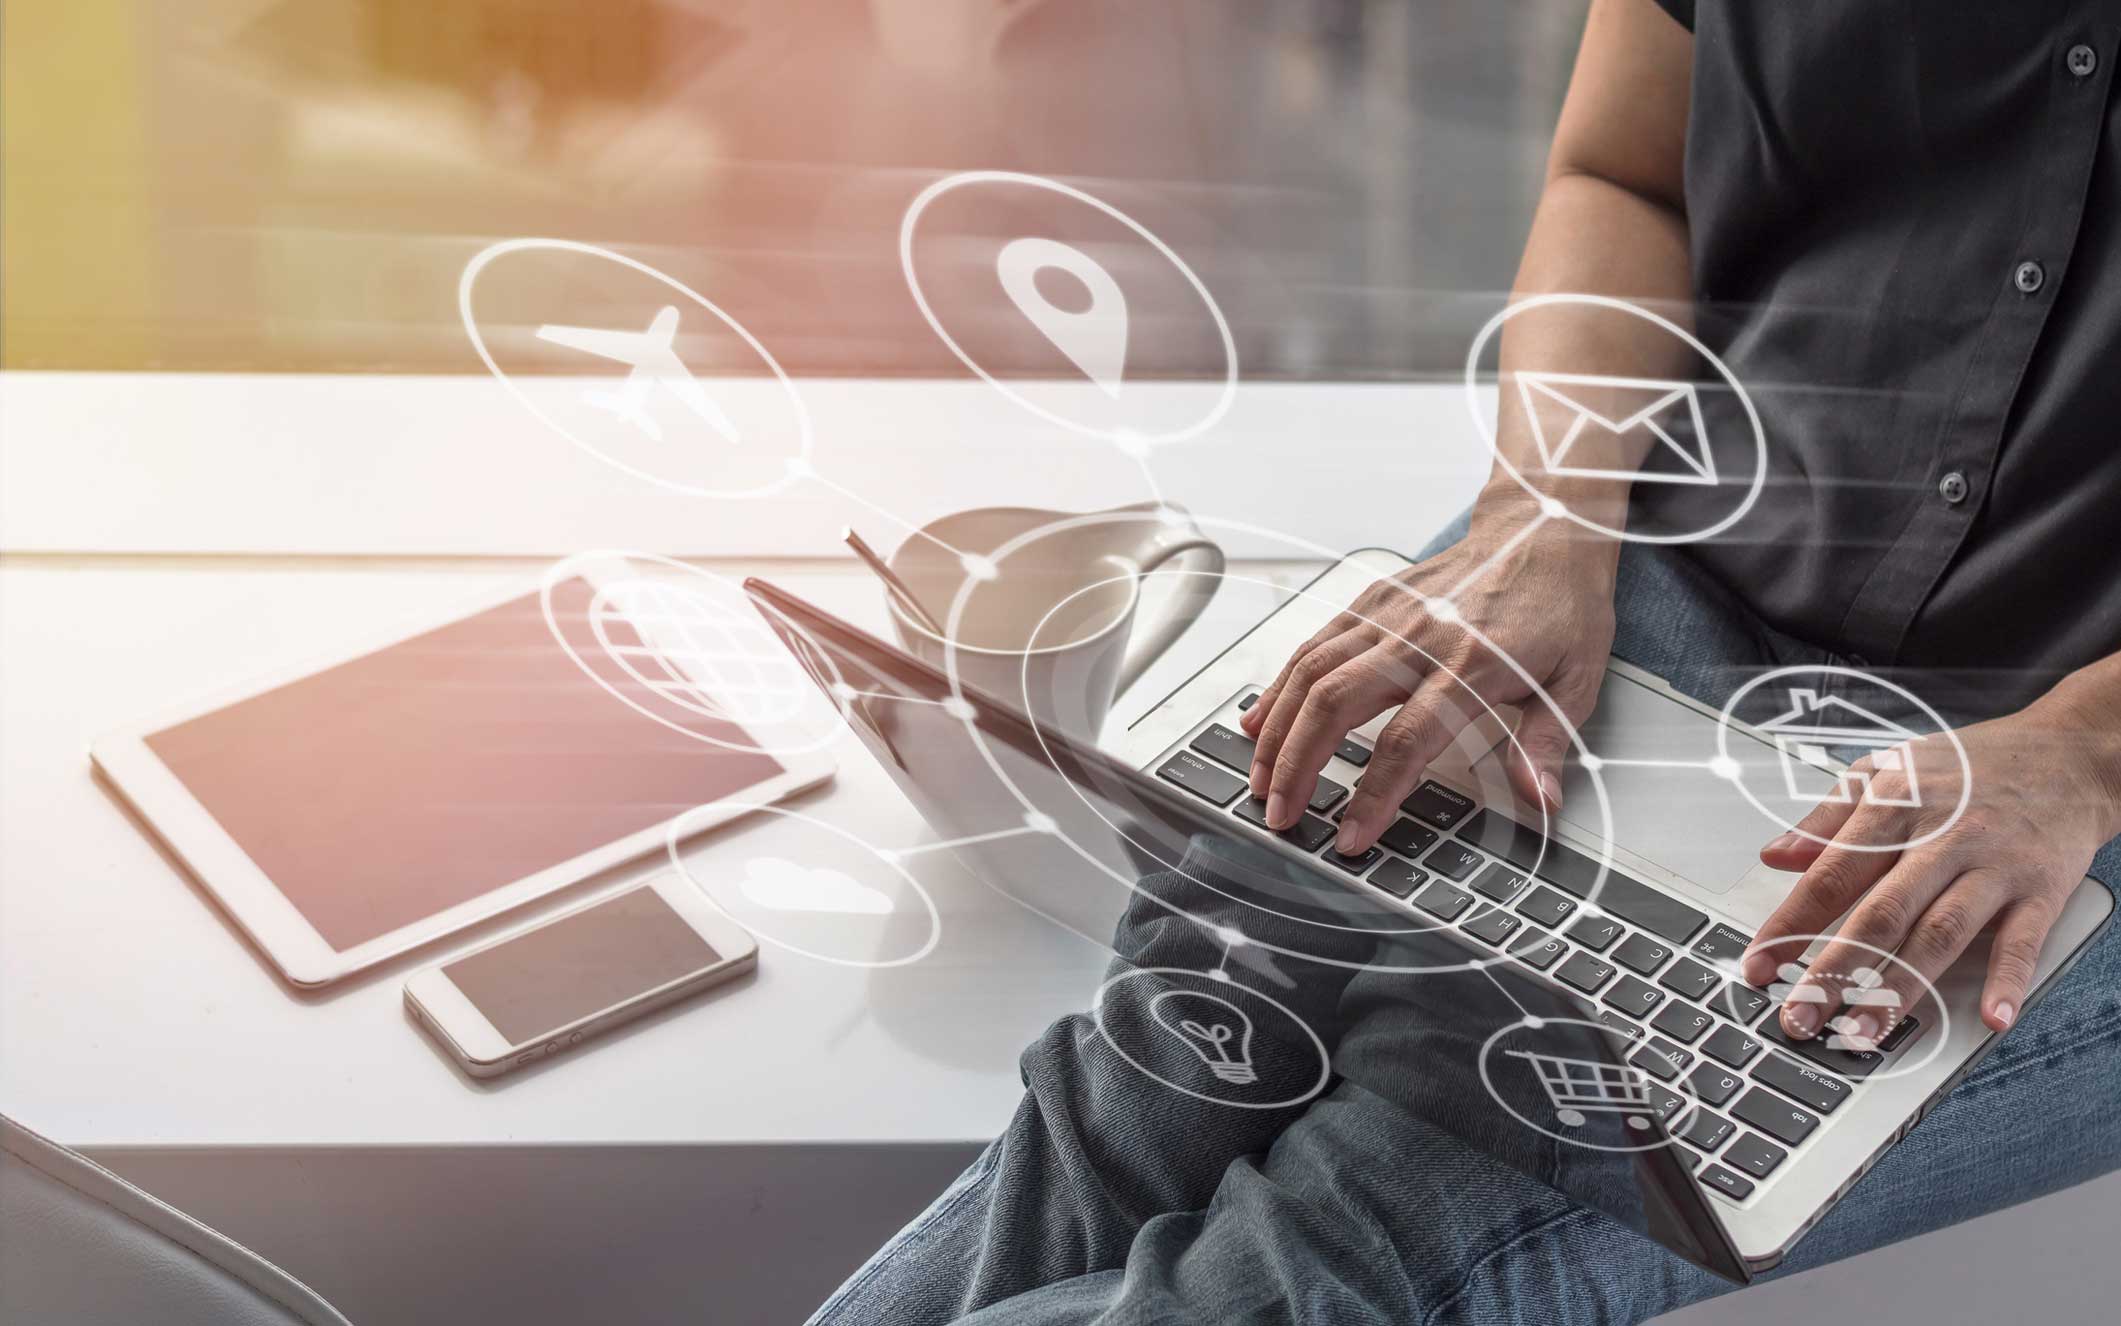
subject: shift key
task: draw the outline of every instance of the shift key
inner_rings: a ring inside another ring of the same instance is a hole
[[[1218,806],[1226,806],[1248,787],[1246,780],[1212,764],[1189,751],[1180,751],[1157,770],[1160,777]]]

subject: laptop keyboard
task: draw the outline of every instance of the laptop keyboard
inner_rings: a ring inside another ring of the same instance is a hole
[[[1793,1168],[1885,1059],[1920,1033],[1916,1018],[1905,1018],[1876,1051],[1835,1049],[1827,1040],[1794,1041],[1783,1032],[1766,993],[1727,976],[1753,937],[1641,881],[1608,869],[1601,885],[1597,861],[1479,805],[1472,796],[1431,779],[1402,801],[1401,814],[1370,851],[1350,859],[1330,846],[1338,828],[1329,818],[1350,795],[1347,783],[1322,775],[1306,815],[1278,837],[1485,946],[1505,951],[1517,965],[1594,1002],[1601,1020],[1636,1045],[1628,1060],[1706,1191],[1743,1207]],[[1264,830],[1264,804],[1248,795],[1253,742],[1226,724],[1210,723],[1155,771],[1168,782]],[[1334,754],[1353,783],[1369,760],[1369,748],[1352,736]],[[1237,703],[1240,713],[1258,698],[1252,690]]]

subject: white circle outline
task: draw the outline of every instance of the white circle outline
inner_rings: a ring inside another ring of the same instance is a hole
[[[460,277],[457,302],[461,320],[481,361],[519,403],[548,427],[585,452],[635,478],[681,494],[714,499],[734,499],[770,496],[800,479],[813,451],[813,431],[808,411],[796,386],[774,357],[752,333],[721,308],[685,284],[647,264],[593,244],[556,238],[529,237],[498,241],[472,257]],[[743,489],[718,490],[680,483],[630,464],[583,440],[534,403],[498,365],[486,345],[472,311],[472,291],[479,273],[494,260],[509,253],[535,250],[566,252],[602,258],[652,278],[691,299],[735,332],[772,372],[791,401],[798,425],[798,445],[782,475],[761,486]]]
[[[1851,937],[1816,933],[1805,935],[1785,935],[1768,941],[1768,948],[1794,944],[1800,956],[1816,942],[1825,941],[1822,953],[1837,942],[1866,950],[1890,964],[1906,969],[1926,993],[1937,1014],[1938,1026],[1932,1030],[1928,1052],[1893,1067],[1875,1070],[1864,1078],[1864,1082],[1883,1081],[1913,1073],[1925,1068],[1941,1054],[1949,1038],[1952,1017],[1938,988],[1905,959],[1876,945]],[[1797,1062],[1806,1062],[1796,1051],[1772,1046],[1771,1050]],[[1921,1006],[1923,1000],[1919,997],[1907,1007]],[[1769,1017],[1780,1017],[1778,1008],[1769,1013]]]
[[[1490,318],[1477,333],[1468,354],[1464,386],[1475,429],[1498,464],[1551,516],[1556,511],[1582,528],[1620,541],[1657,545],[1677,545],[1703,541],[1726,531],[1749,512],[1763,491],[1769,461],[1764,427],[1749,394],[1723,361],[1690,332],[1661,315],[1621,299],[1597,294],[1547,293],[1513,302]],[[1487,344],[1510,319],[1525,311],[1558,304],[1578,304],[1615,310],[1641,318],[1677,337],[1704,358],[1730,386],[1744,409],[1755,438],[1757,459],[1751,487],[1735,510],[1703,531],[1671,535],[1649,535],[1624,529],[1615,529],[1584,517],[1531,483],[1508,458],[1498,442],[1502,405],[1499,399],[1496,430],[1489,430],[1480,408],[1479,362]]]
[[[679,874],[729,920],[759,940],[784,951],[825,964],[858,969],[881,970],[912,965],[927,957],[939,944],[942,930],[938,908],[916,878],[894,857],[844,829],[807,814],[770,803],[716,801],[687,810],[672,820],[665,839],[666,854]],[[813,951],[783,940],[740,918],[692,873],[678,847],[684,821],[703,812],[732,809],[743,815],[763,812],[808,824],[861,847],[901,877],[922,903],[930,920],[930,933],[921,947],[910,955],[885,961],[861,961]]]
[[[1477,1058],[1477,1066],[1483,1086],[1492,1099],[1509,1115],[1527,1127],[1553,1140],[1586,1150],[1617,1154],[1635,1154],[1672,1147],[1679,1140],[1672,1124],[1686,1119],[1701,1108],[1700,1100],[1682,1078],[1678,1083],[1678,1092],[1688,1102],[1666,1123],[1664,1138],[1633,1146],[1610,1146],[1591,1142],[1546,1128],[1523,1115],[1496,1089],[1489,1072],[1489,1064],[1494,1046],[1503,1037],[1520,1028],[1535,1031],[1545,1026],[1565,1025],[1586,1027],[1618,1039],[1623,1035],[1610,1026],[1579,1018],[1527,1016],[1505,1025],[1493,1033],[1483,1042]],[[1646,1106],[1635,1113],[1654,1117],[1657,1113],[1654,1107]],[[1623,1062],[1615,1066],[1649,1075]]]
[[[838,741],[845,729],[839,722],[832,725],[816,740],[796,744],[762,745],[750,728],[732,719],[720,719],[753,738],[750,743],[731,742],[696,731],[651,710],[612,686],[583,658],[560,627],[552,601],[552,591],[576,564],[608,559],[653,563],[703,579],[763,612],[763,608],[739,587],[711,572],[662,555],[634,550],[594,550],[569,555],[550,565],[541,579],[539,590],[540,608],[549,632],[578,669],[611,696],[638,713],[683,736],[721,749],[768,755],[794,756],[818,751]],[[794,624],[783,619],[782,623],[796,634],[837,683],[844,684],[844,678],[830,656]],[[830,700],[829,682],[824,693],[836,718],[844,720],[844,714]],[[790,665],[803,669],[803,660],[791,657]]]
[[[1717,727],[1718,759],[1732,759],[1728,745],[1738,703],[1767,684],[1795,674],[1842,676],[1890,691],[1912,703],[1936,724],[1937,732],[1923,736],[1943,735],[1956,753],[1962,777],[1958,803],[1943,821],[1924,834],[1904,842],[1885,844],[1861,844],[1818,835],[1773,812],[1756,796],[1743,777],[1730,779],[1744,798],[1774,824],[1821,845],[1860,852],[1900,852],[1926,845],[1953,827],[1969,807],[1973,778],[1970,759],[1955,730],[1925,701],[1906,688],[1861,670],[1837,665],[1793,665],[1771,670],[1747,681],[1724,704]]]
[[[910,293],[929,326],[961,362],[1007,398],[1043,420],[1079,434],[1109,442],[1152,445],[1182,441],[1200,435],[1220,421],[1233,405],[1238,376],[1237,350],[1228,322],[1205,284],[1172,248],[1132,217],[1091,194],[1049,178],[1013,171],[980,170],[957,173],[929,183],[911,202],[899,225],[899,256]],[[1047,190],[1087,205],[1122,223],[1148,242],[1183,275],[1212,315],[1225,353],[1224,385],[1215,405],[1197,422],[1182,429],[1153,432],[1124,427],[1107,429],[1092,427],[1041,406],[984,370],[945,328],[920,286],[912,255],[914,231],[920,214],[941,195],[966,185],[1010,184]]]
[[[1312,1028],[1288,1006],[1268,995],[1249,986],[1227,981],[1218,983],[1216,989],[1240,989],[1266,1003],[1287,1017],[1304,1032],[1319,1056],[1320,1072],[1318,1080],[1302,1094],[1283,1100],[1268,1102],[1245,1102],[1228,1100],[1183,1086],[1154,1072],[1123,1049],[1105,1026],[1104,1011],[1106,995],[1121,982],[1138,976],[1161,975],[1212,979],[1205,973],[1184,968],[1149,967],[1131,969],[1109,979],[1099,987],[1091,1002],[1093,1023],[1102,1039],[1126,1063],[1153,1081],[1179,1093],[1208,1103],[1242,1109],[1265,1110],[1290,1108],[1313,1099],[1323,1091],[1331,1077],[1330,1056],[1322,1040]]]
[[[1322,957],[1248,937],[1248,942],[1288,958],[1352,970],[1411,975],[1432,974],[1458,970],[1482,970],[1509,956],[1506,952],[1493,959],[1479,958],[1452,968],[1401,968]],[[1589,753],[1578,732],[1549,694],[1513,657],[1494,644],[1477,626],[1462,622],[1458,625],[1501,660],[1560,721],[1578,754]],[[1100,874],[1176,916],[1211,929],[1217,923],[1204,920],[1141,888],[1139,880],[1109,869],[1094,853],[1064,833],[1053,835]],[[1222,527],[1300,548],[1333,565],[1346,557],[1300,536],[1241,521],[1194,515],[1196,525]],[[1140,518],[1123,510],[1073,515],[1019,535],[992,554],[997,560],[1027,543],[1079,524]],[[1600,896],[1611,865],[1612,816],[1602,778],[1595,771],[1585,770],[1599,805],[1601,831],[1597,860],[1599,876],[1591,897]],[[977,723],[967,725],[974,746],[999,781],[1028,813],[1040,810],[1008,775]],[[962,584],[946,617],[946,631],[955,636],[974,584]],[[946,646],[943,670],[954,695],[967,700],[954,649]],[[1010,893],[1011,900],[1068,931],[1079,933],[1061,919]],[[1110,945],[1104,937],[1084,936],[1095,943]]]

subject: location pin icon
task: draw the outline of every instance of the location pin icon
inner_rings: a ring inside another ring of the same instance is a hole
[[[1108,396],[1118,397],[1125,363],[1128,319],[1124,296],[1116,280],[1101,264],[1076,247],[1050,239],[1029,237],[1013,240],[1000,251],[996,265],[1003,289],[1028,320]],[[1088,308],[1077,313],[1054,306],[1035,286],[1036,273],[1049,267],[1063,270],[1080,280],[1091,296]]]

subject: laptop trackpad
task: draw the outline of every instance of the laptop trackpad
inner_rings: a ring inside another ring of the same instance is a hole
[[[1580,733],[1586,747],[1606,761],[1598,771],[1611,809],[1615,864],[1625,868],[1631,859],[1653,881],[1688,884],[1714,894],[1725,894],[1758,865],[1758,849],[1781,831],[1745,799],[1731,783],[1711,773],[1706,764],[1717,754],[1717,721],[1629,679],[1608,672],[1596,712]],[[1564,781],[1563,821],[1595,839],[1607,836],[1590,778],[1572,759]],[[1734,737],[1736,741],[1757,746],[1750,738]]]

